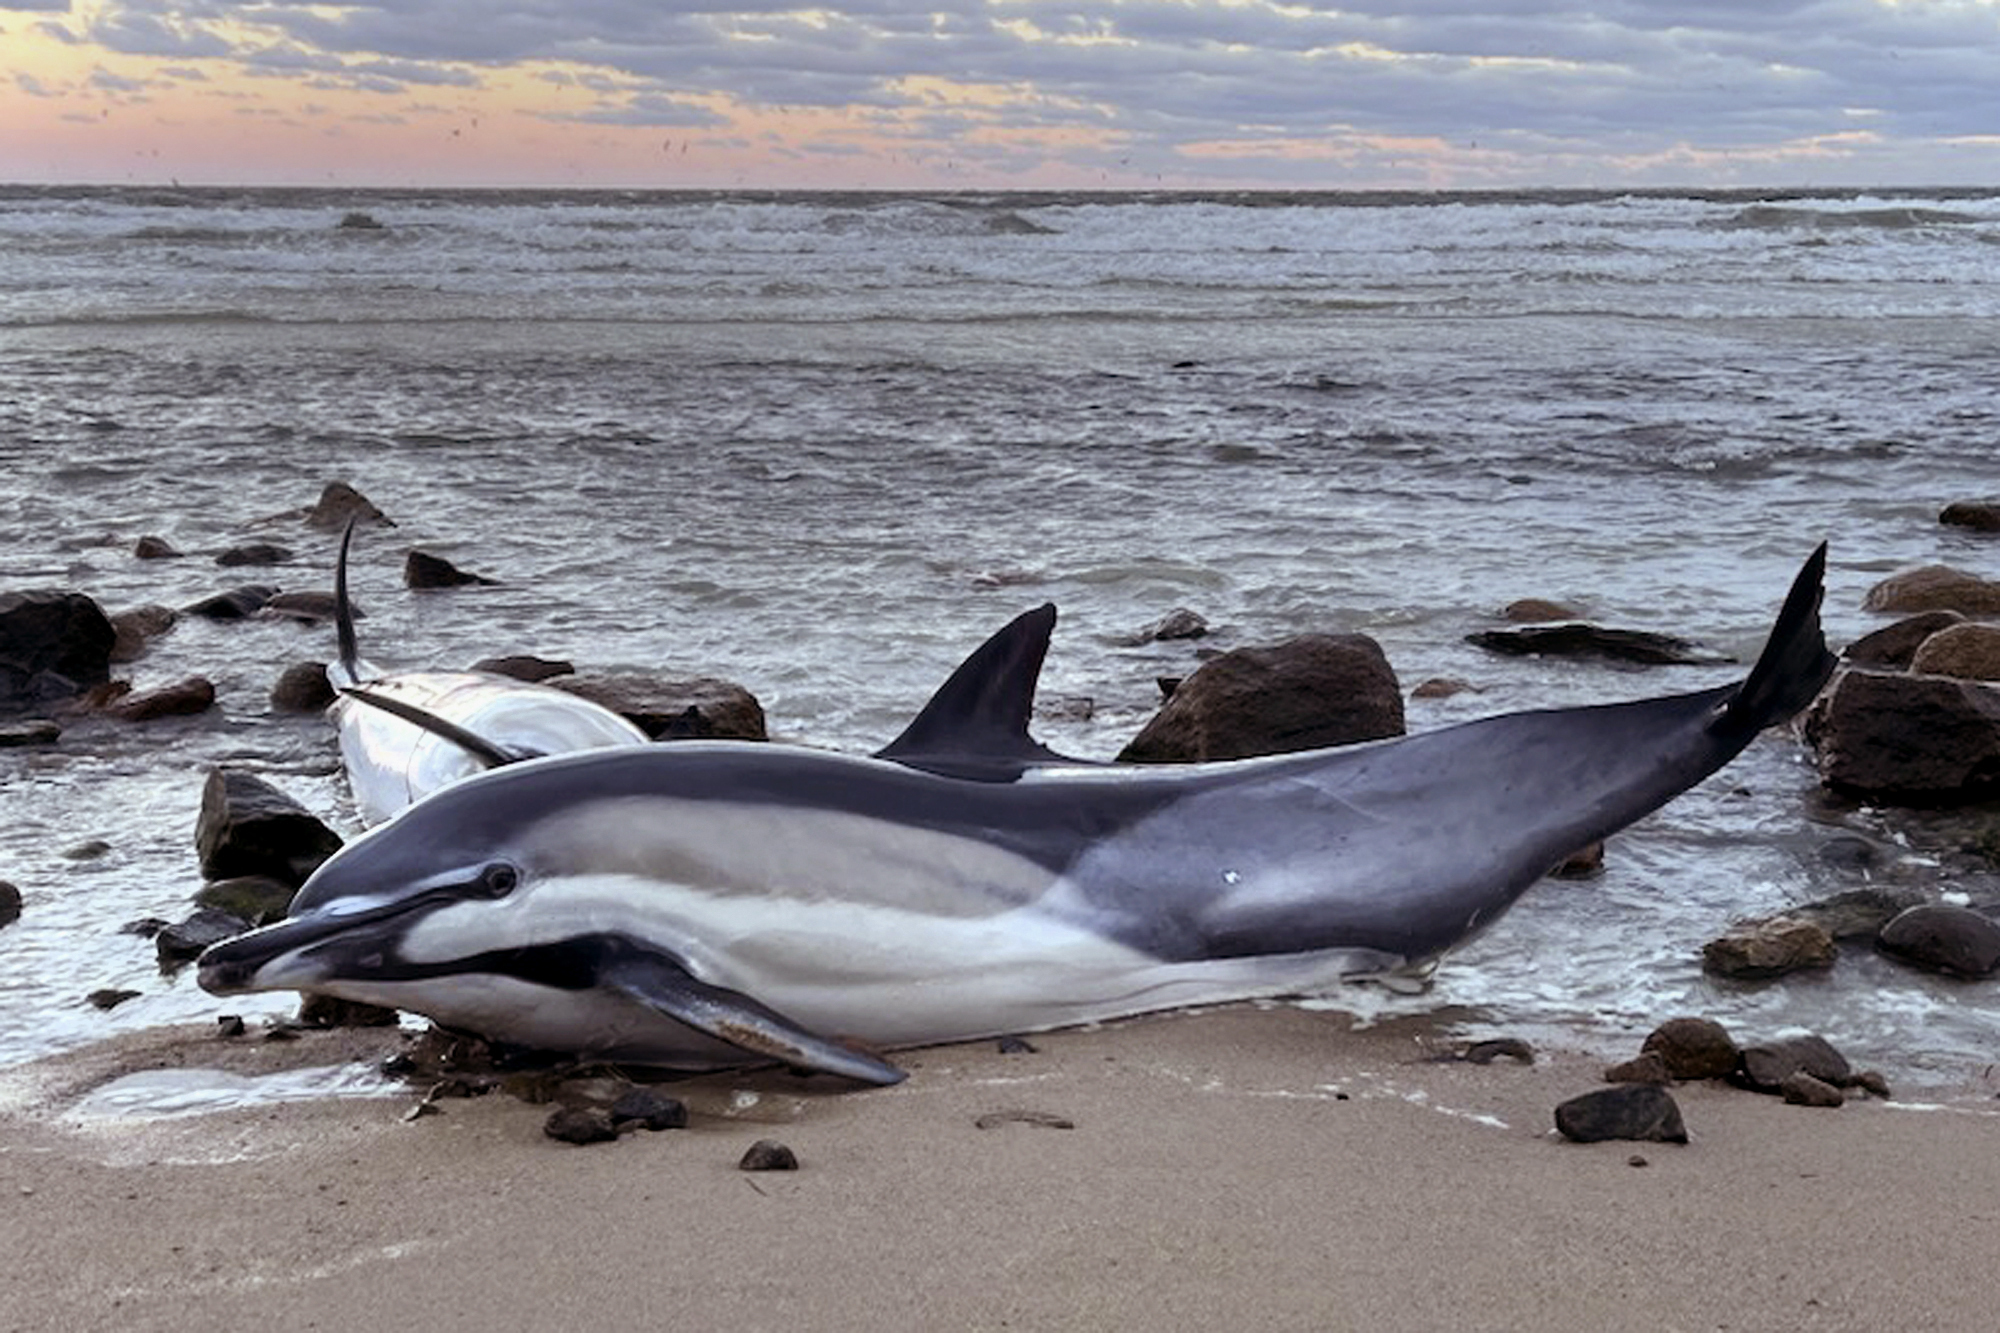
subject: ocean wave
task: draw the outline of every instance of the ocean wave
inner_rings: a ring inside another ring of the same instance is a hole
[[[1910,205],[1845,209],[1754,204],[1710,225],[1720,228],[1782,231],[1850,229],[1896,231],[1935,227],[1975,225],[1987,219],[1971,213]]]

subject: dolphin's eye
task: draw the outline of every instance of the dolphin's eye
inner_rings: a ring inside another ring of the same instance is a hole
[[[475,883],[475,890],[484,896],[496,899],[505,897],[518,886],[519,874],[515,867],[504,862],[497,862],[484,867]]]

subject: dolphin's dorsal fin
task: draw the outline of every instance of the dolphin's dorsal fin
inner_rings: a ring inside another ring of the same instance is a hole
[[[541,756],[541,752],[521,747],[506,746],[486,739],[459,725],[411,703],[358,686],[347,686],[339,690],[342,696],[396,716],[460,747],[489,768],[502,766]]]
[[[1038,743],[1028,734],[1035,691],[1057,617],[1056,606],[1048,603],[1020,615],[980,645],[957,668],[898,737],[874,756],[928,771],[965,776],[1018,776],[1021,768],[1038,763],[1076,763]]]
[[[1828,547],[1824,542],[1810,556],[1795,579],[1759,659],[1722,714],[1710,726],[1715,730],[1749,734],[1787,719],[1812,702],[1837,665],[1825,642],[1819,617]]]
[[[601,937],[609,954],[598,963],[597,981],[636,1002],[747,1053],[798,1068],[835,1074],[879,1086],[902,1082],[906,1073],[880,1058],[812,1032],[745,994],[699,981],[673,958],[617,937]]]

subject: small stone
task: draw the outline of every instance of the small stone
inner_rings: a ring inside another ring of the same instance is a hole
[[[296,891],[294,887],[266,876],[253,875],[234,877],[205,884],[194,896],[195,905],[223,912],[255,926],[271,924],[285,917]]]
[[[634,1123],[651,1132],[687,1127],[688,1119],[687,1107],[680,1100],[666,1096],[650,1088],[636,1087],[627,1091],[610,1106],[609,1115],[614,1125],[621,1128]]]
[[[1187,608],[1175,608],[1164,616],[1127,637],[1125,643],[1135,645],[1159,641],[1186,640],[1207,636],[1210,628],[1205,619],[1197,613]]]
[[[138,998],[142,993],[135,990],[112,988],[106,988],[92,991],[87,998],[90,1004],[101,1010],[108,1011],[132,999]]]
[[[1874,1070],[1866,1070],[1854,1076],[1852,1085],[1871,1095],[1883,1100],[1890,1100],[1892,1096],[1890,1085],[1883,1074]]]
[[[1643,1168],[1649,1166],[1649,1161],[1645,1156],[1638,1154],[1634,1154],[1628,1157],[1627,1162],[1628,1166],[1636,1168]]]
[[[251,928],[250,923],[236,916],[210,908],[200,908],[184,921],[168,925],[153,938],[161,970],[170,972],[193,960],[212,945],[241,934]]]
[[[1460,1056],[1464,1062],[1480,1065],[1488,1065],[1501,1058],[1511,1059],[1523,1065],[1533,1065],[1536,1059],[1530,1043],[1518,1038],[1492,1038],[1473,1042],[1464,1049]]]
[[[1667,1085],[1673,1081],[1665,1061],[1658,1052],[1647,1051],[1635,1058],[1607,1068],[1604,1072],[1604,1079],[1609,1083]]]
[[[0,748],[21,748],[51,744],[59,740],[62,733],[59,724],[46,720],[32,720],[24,722],[13,723],[0,727]]]
[[[1939,522],[1944,525],[1962,527],[1975,531],[2000,533],[2000,501],[1988,502],[1962,501],[1947,504],[1940,513]]]
[[[609,1114],[602,1109],[591,1107],[563,1107],[552,1113],[544,1125],[545,1135],[563,1142],[581,1145],[617,1140],[618,1132]]]
[[[270,543],[249,543],[224,550],[215,560],[218,565],[229,567],[249,565],[267,565],[284,563],[293,559],[294,553],[287,548]]]
[[[754,1143],[745,1151],[738,1164],[740,1171],[793,1171],[799,1169],[799,1162],[793,1150],[776,1140],[760,1139]]]
[[[23,899],[21,891],[16,885],[6,881],[0,881],[0,928],[19,920],[23,906]]]
[[[1686,1143],[1689,1139],[1677,1104],[1666,1088],[1644,1084],[1619,1084],[1570,1099],[1554,1109],[1556,1128],[1569,1140],[1582,1143],[1628,1140]]]
[[[1737,1045],[1722,1024],[1704,1018],[1684,1017],[1668,1020],[1653,1031],[1642,1044],[1642,1052],[1659,1055],[1670,1078],[1683,1080],[1727,1077],[1736,1070],[1740,1059]]]
[[[242,1037],[246,1031],[246,1024],[240,1015],[231,1014],[217,1016],[218,1036],[223,1039],[232,1039]]]
[[[1421,682],[1412,689],[1410,697],[1414,700],[1434,700],[1450,698],[1465,693],[1479,693],[1478,688],[1459,678],[1432,677]]]
[[[1839,1088],[1799,1069],[1786,1077],[1781,1084],[1779,1091],[1788,1104],[1830,1108],[1836,1108],[1844,1105],[1845,1097]]]
[[[1510,603],[1501,610],[1502,618],[1513,623],[1526,624],[1579,620],[1581,612],[1566,604],[1547,599],[1533,597],[1520,599]]]
[[[346,527],[350,520],[360,524],[395,526],[374,504],[347,483],[337,481],[326,484],[317,502],[304,516],[309,526],[322,531],[338,533]]]
[[[1596,878],[1604,873],[1605,843],[1600,840],[1571,854],[1550,872],[1550,877],[1561,880],[1584,880]]]
[[[327,679],[325,664],[316,662],[303,662],[286,667],[273,687],[270,698],[271,708],[283,712],[306,713],[319,712],[332,704],[337,695]]]
[[[303,996],[296,1020],[300,1026],[322,1029],[395,1026],[400,1022],[400,1014],[394,1009],[322,994],[308,994]]]
[[[1022,1124],[1034,1127],[1064,1130],[1075,1129],[1075,1123],[1068,1118],[1051,1113],[1033,1110],[1010,1109],[980,1114],[974,1121],[975,1128],[988,1130],[1011,1124]]]
[[[133,552],[135,558],[146,560],[173,558],[181,557],[182,553],[176,549],[165,539],[155,535],[145,535],[138,539]]]
[[[1781,916],[1761,921],[1743,923],[1703,947],[1703,969],[1714,975],[1744,980],[1765,980],[1796,971],[1830,967],[1836,958],[1836,946],[1826,929],[1814,923]]]
[[[487,577],[462,571],[446,559],[413,549],[407,553],[404,575],[406,586],[412,589],[434,589],[473,585],[493,585],[499,581]]]
[[[998,1052],[1004,1055],[1027,1054],[1037,1053],[1038,1048],[1021,1036],[1006,1036],[999,1039]]]

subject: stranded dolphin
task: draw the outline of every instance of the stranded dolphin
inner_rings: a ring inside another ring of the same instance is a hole
[[[415,671],[386,674],[360,659],[347,590],[348,554],[354,527],[351,521],[342,537],[335,578],[339,660],[327,668],[328,680],[342,696],[331,707],[349,784],[364,824],[374,825],[442,787],[491,766],[520,759],[609,746],[645,744],[648,734],[615,712],[565,691],[486,672]]]
[[[901,1071],[848,1043],[881,1049],[1052,1027],[1196,1003],[1321,991],[1345,979],[1422,970],[1490,923],[1561,858],[1649,813],[1731,760],[1764,728],[1789,718],[1813,698],[1833,668],[1818,622],[1825,547],[1799,573],[1756,667],[1737,685],[1619,704],[1517,713],[1363,746],[1163,769],[1032,767],[1013,782],[970,782],[884,762],[777,746],[704,742],[602,751],[515,764],[445,790],[336,853],[300,889],[290,919],[214,946],[200,959],[199,982],[214,993],[296,988],[415,1011],[442,1024],[528,1047],[685,1069],[773,1061],[887,1083]]]

